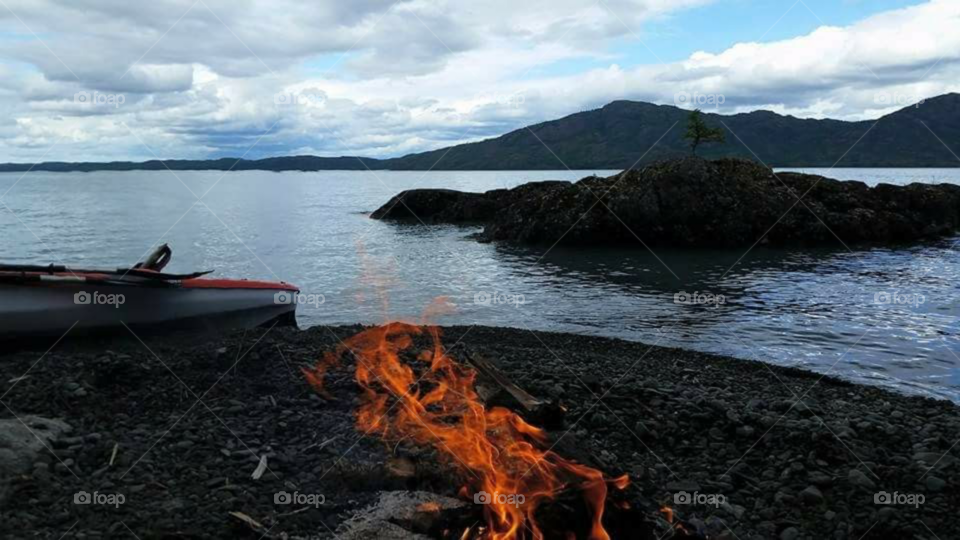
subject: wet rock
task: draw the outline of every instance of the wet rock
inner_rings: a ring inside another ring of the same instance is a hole
[[[758,163],[740,159],[705,160],[695,156],[656,163],[641,170],[630,170],[608,178],[588,177],[576,183],[542,182],[479,194],[437,189],[421,189],[402,192],[372,214],[373,219],[414,219],[428,223],[483,222],[486,226],[480,239],[533,244],[633,244],[637,241],[629,231],[646,231],[646,243],[675,246],[736,247],[753,244],[762,234],[769,245],[836,244],[834,233],[848,243],[913,241],[952,233],[960,227],[960,186],[912,184],[908,186],[881,185],[872,188],[861,182],[841,181],[798,173],[777,173]],[[816,212],[797,213],[770,228],[796,203],[795,193],[805,193],[804,202]],[[812,415],[816,408],[801,404],[800,414]],[[603,205],[597,204],[599,195],[603,195]]]
[[[483,194],[462,192],[446,189],[414,189],[400,193],[383,206],[371,214],[372,219],[406,220],[421,221],[425,223],[455,223],[487,220],[492,217],[496,209],[492,202]]]

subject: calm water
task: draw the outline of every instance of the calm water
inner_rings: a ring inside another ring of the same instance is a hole
[[[960,401],[960,343],[957,334],[960,311],[960,258],[951,239],[905,249],[873,249],[851,252],[843,249],[776,251],[764,249],[704,252],[657,250],[658,259],[641,247],[625,250],[524,249],[476,243],[465,236],[477,230],[445,226],[416,227],[376,222],[364,215],[404,188],[439,187],[480,191],[544,179],[576,179],[598,171],[576,172],[334,172],[300,173],[238,172],[200,172],[44,173],[0,174],[0,215],[0,259],[9,263],[51,263],[109,267],[136,262],[160,239],[173,245],[175,255],[169,271],[216,270],[216,275],[285,280],[299,285],[305,294],[324,295],[324,304],[300,306],[301,325],[383,322],[386,317],[414,317],[437,296],[449,296],[458,311],[435,321],[445,324],[484,324],[610,336],[726,354],[833,373],[847,378]],[[804,170],[869,183],[960,182],[960,170]],[[712,306],[676,304],[674,296],[680,292],[724,295],[724,304]],[[506,300],[522,297],[524,304],[482,302],[487,294]],[[884,292],[893,293],[900,302],[882,303]]]

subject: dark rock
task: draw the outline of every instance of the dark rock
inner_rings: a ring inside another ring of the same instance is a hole
[[[851,484],[858,487],[870,490],[875,489],[876,485],[874,481],[861,471],[857,469],[851,469],[848,475],[848,479]]]
[[[682,480],[683,481],[674,481],[666,484],[665,489],[670,492],[696,492],[701,489],[699,484],[695,482]]]
[[[421,221],[425,223],[460,223],[485,221],[493,217],[496,208],[493,201],[484,194],[462,192],[445,189],[413,189],[401,193],[394,197],[386,204],[371,214],[371,218],[376,219],[406,220]]]
[[[936,493],[942,491],[946,487],[947,483],[946,481],[937,477],[932,476],[928,476],[925,483],[927,490]]]
[[[72,428],[63,421],[28,415],[23,415],[18,418],[0,419],[0,503],[8,493],[7,484],[8,479],[27,472],[36,467],[41,471],[47,471],[49,466],[38,461],[39,456],[53,446],[55,441],[64,434],[70,432]],[[68,465],[73,463],[73,459],[67,459]],[[63,467],[59,462],[56,467]]]
[[[800,535],[800,531],[794,527],[790,527],[781,532],[780,538],[782,540],[796,540]]]
[[[816,486],[810,486],[799,493],[801,501],[807,504],[814,505],[822,503],[824,499],[822,492]]]
[[[504,374],[536,394],[560,384],[572,423],[589,411],[567,436],[566,429],[547,429],[559,455],[579,459],[611,475],[630,474],[630,500],[657,502],[649,508],[655,517],[661,503],[671,506],[682,523],[706,526],[705,537],[716,538],[727,529],[740,539],[775,539],[792,527],[804,539],[911,538],[928,534],[919,519],[940,538],[960,538],[954,509],[960,507],[953,443],[960,437],[960,409],[954,403],[907,396],[789,368],[613,339],[477,326],[443,328],[444,340],[457,343],[453,357],[476,351],[499,360]],[[104,355],[102,346],[89,356],[59,352],[55,371],[74,377],[93,394],[111,392],[107,406],[77,406],[57,376],[39,376],[21,381],[4,401],[47,418],[62,418],[100,437],[56,437],[34,457],[24,472],[1,486],[14,492],[1,505],[0,538],[59,538],[80,518],[84,528],[66,536],[130,536],[120,519],[140,538],[245,538],[250,531],[228,528],[228,512],[241,511],[273,528],[268,537],[311,538],[334,531],[340,538],[343,521],[377,502],[378,494],[413,487],[385,478],[383,465],[391,455],[409,455],[417,464],[417,488],[453,496],[462,482],[458,465],[442,460],[434,447],[383,441],[357,430],[355,415],[358,390],[351,365],[329,371],[329,399],[320,399],[276,357],[262,352],[260,365],[240,362],[236,374],[215,385],[225,369],[208,361],[217,347],[237,351],[237,338],[193,347],[160,337],[149,345],[177,374],[158,367],[135,392],[87,386],[85,363]],[[265,338],[281,344],[289,364],[309,364],[356,332],[360,327],[317,327],[303,331],[276,328]],[[643,357],[643,382],[617,384],[594,406],[599,395],[576,378],[593,372],[605,389],[620,376],[614,358],[628,363]],[[325,493],[328,504],[296,514],[273,503],[277,491]],[[108,511],[69,503],[72,492],[94,491],[126,494],[128,503]],[[37,354],[0,353],[0,382],[20,375],[37,361]],[[874,504],[878,490],[927,494],[922,507]],[[719,506],[673,504],[675,494],[725,495]],[[830,427],[795,410],[780,418],[797,399],[789,388],[805,389],[804,399]],[[203,390],[214,415],[199,406],[185,415],[194,399],[184,399],[183,385]],[[564,361],[545,353],[544,344],[578,358],[576,377]],[[130,346],[110,345],[146,362],[154,357],[134,340]],[[257,481],[249,479],[262,454],[269,457],[270,469]],[[904,411],[904,418],[888,427],[894,410]],[[238,415],[223,417],[229,407],[238,407]],[[734,410],[742,424],[736,424],[726,412]],[[746,427],[756,428],[749,438],[741,435]],[[0,440],[9,431],[0,422]],[[111,465],[114,443],[120,449]],[[869,429],[851,428],[867,421]]]
[[[608,178],[588,177],[576,183],[542,182],[479,194],[437,189],[421,189],[402,192],[370,216],[375,219],[412,220],[427,223],[485,223],[481,240],[550,245],[560,241],[572,245],[617,244],[636,245],[638,236],[648,244],[697,247],[748,247],[762,238],[770,245],[834,245],[838,236],[846,243],[906,242],[948,234],[960,228],[960,186],[916,184],[905,186],[882,185],[872,188],[861,182],[836,180],[798,173],[778,173],[751,161],[739,159],[704,160],[695,156],[653,164],[641,170],[630,170]]]
[[[820,487],[830,486],[833,482],[833,478],[826,474],[819,471],[813,471],[808,476],[808,480],[814,485]]]

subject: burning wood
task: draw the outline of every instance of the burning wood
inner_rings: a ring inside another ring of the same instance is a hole
[[[511,397],[522,408],[523,416],[529,420],[537,423],[547,429],[562,429],[566,410],[559,404],[536,398],[511,381],[490,361],[476,353],[465,355],[469,364],[477,370],[482,377],[482,381],[477,386],[477,391],[487,405],[494,404],[501,404],[496,391],[484,392],[484,382],[488,382]]]
[[[629,483],[628,477],[608,478],[599,470],[568,460],[555,453],[545,432],[527,422],[516,413],[500,407],[487,408],[474,388],[478,370],[458,363],[443,351],[439,329],[397,322],[366,330],[345,341],[343,346],[328,354],[314,367],[303,371],[309,382],[322,393],[326,371],[349,352],[357,359],[355,376],[363,393],[356,415],[357,428],[365,432],[377,432],[385,441],[395,442],[405,438],[418,445],[429,445],[462,471],[465,481],[459,493],[481,506],[485,525],[455,534],[470,538],[505,540],[546,537],[537,518],[538,509],[550,502],[568,497],[572,491],[576,491],[586,516],[587,530],[583,536],[592,540],[608,540],[610,536],[604,525],[604,514],[609,489],[623,491]],[[484,366],[483,370],[511,388],[510,393],[521,402],[536,408],[539,402]],[[421,351],[414,349],[415,340],[425,333],[432,339],[432,345]],[[565,535],[578,536],[569,529]]]

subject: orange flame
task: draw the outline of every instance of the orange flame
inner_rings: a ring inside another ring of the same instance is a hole
[[[357,428],[365,432],[377,431],[386,442],[406,439],[422,445],[430,445],[466,473],[468,485],[461,489],[462,496],[474,495],[476,501],[488,501],[484,508],[487,525],[483,536],[492,540],[512,540],[528,536],[522,532],[528,528],[533,539],[542,539],[543,535],[534,517],[537,507],[568,487],[580,489],[591,516],[590,540],[610,540],[601,522],[609,483],[617,489],[625,489],[629,481],[626,475],[616,479],[606,479],[601,471],[566,460],[550,450],[543,450],[549,443],[546,433],[505,408],[486,408],[474,389],[476,372],[455,362],[442,348],[439,328],[396,322],[366,330],[348,339],[335,351],[329,353],[313,368],[304,370],[307,380],[322,393],[325,373],[346,353],[352,353],[356,360],[355,378],[364,392],[356,416]],[[417,354],[422,374],[400,359],[402,355],[410,357],[415,337],[427,331],[432,338],[432,347]]]

